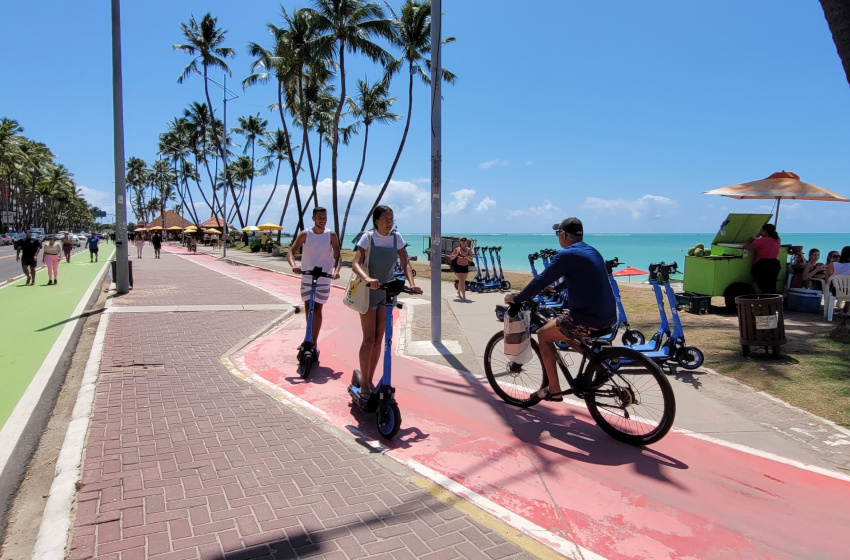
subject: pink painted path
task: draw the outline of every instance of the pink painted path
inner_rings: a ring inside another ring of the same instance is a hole
[[[403,462],[416,461],[562,538],[609,559],[642,558],[848,558],[845,536],[850,528],[850,481],[675,433],[649,448],[640,449],[616,442],[597,428],[584,407],[546,402],[526,411],[504,405],[490,389],[485,379],[477,379],[418,360],[396,357],[394,361],[394,383],[403,418],[401,431],[387,453]],[[351,409],[345,388],[356,365],[360,334],[358,317],[341,304],[341,297],[333,297],[326,307],[321,341],[322,362],[305,383],[296,373],[295,349],[304,337],[303,315],[297,315],[279,329],[255,341],[233,358],[244,374],[256,374],[323,411],[328,421],[340,427],[354,427],[378,440],[374,417]],[[206,257],[192,256],[206,266],[254,284],[291,301],[298,301],[298,279],[246,267],[235,267]],[[396,317],[396,340],[407,315],[402,310]]]

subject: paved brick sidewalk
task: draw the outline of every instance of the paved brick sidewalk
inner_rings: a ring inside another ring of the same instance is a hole
[[[228,349],[277,317],[278,311],[221,311],[211,312],[111,314],[92,421],[86,447],[69,558],[397,558],[531,558],[527,553],[461,512],[446,505],[384,466],[380,460],[345,437],[341,438],[233,377],[219,360]],[[273,296],[164,252],[162,259],[136,261],[134,272],[138,288],[120,300],[124,306],[208,303],[211,293],[218,304],[281,303]],[[200,285],[207,299],[189,300]]]

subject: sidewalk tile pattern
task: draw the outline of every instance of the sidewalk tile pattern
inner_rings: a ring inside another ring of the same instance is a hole
[[[363,449],[331,433],[233,377],[219,361],[223,352],[279,315],[272,311],[191,312],[111,315],[78,496],[68,559],[323,558],[519,559],[531,556],[489,529],[384,468]],[[167,292],[161,297],[130,297],[131,305],[172,303]],[[212,278],[206,288],[225,294],[231,293],[226,277]],[[168,276],[174,282],[179,265]],[[236,303],[238,299],[228,296],[225,303]],[[210,330],[203,325],[227,326]]]

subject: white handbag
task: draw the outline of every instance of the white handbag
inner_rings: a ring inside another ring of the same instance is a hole
[[[509,312],[504,314],[504,355],[513,362],[519,364],[524,364],[529,362],[533,357],[533,351],[530,341],[530,311],[522,309],[512,318]]]

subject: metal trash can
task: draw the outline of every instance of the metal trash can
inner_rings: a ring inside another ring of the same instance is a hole
[[[755,294],[735,297],[737,307],[740,342],[743,356],[748,356],[751,346],[760,346],[770,351],[775,359],[779,357],[781,345],[786,344],[783,309],[783,296],[774,294]]]
[[[111,270],[112,278],[113,282],[117,283],[117,261],[112,259],[111,264]],[[129,285],[132,289],[133,285],[133,281],[132,260],[128,260],[129,281]]]

